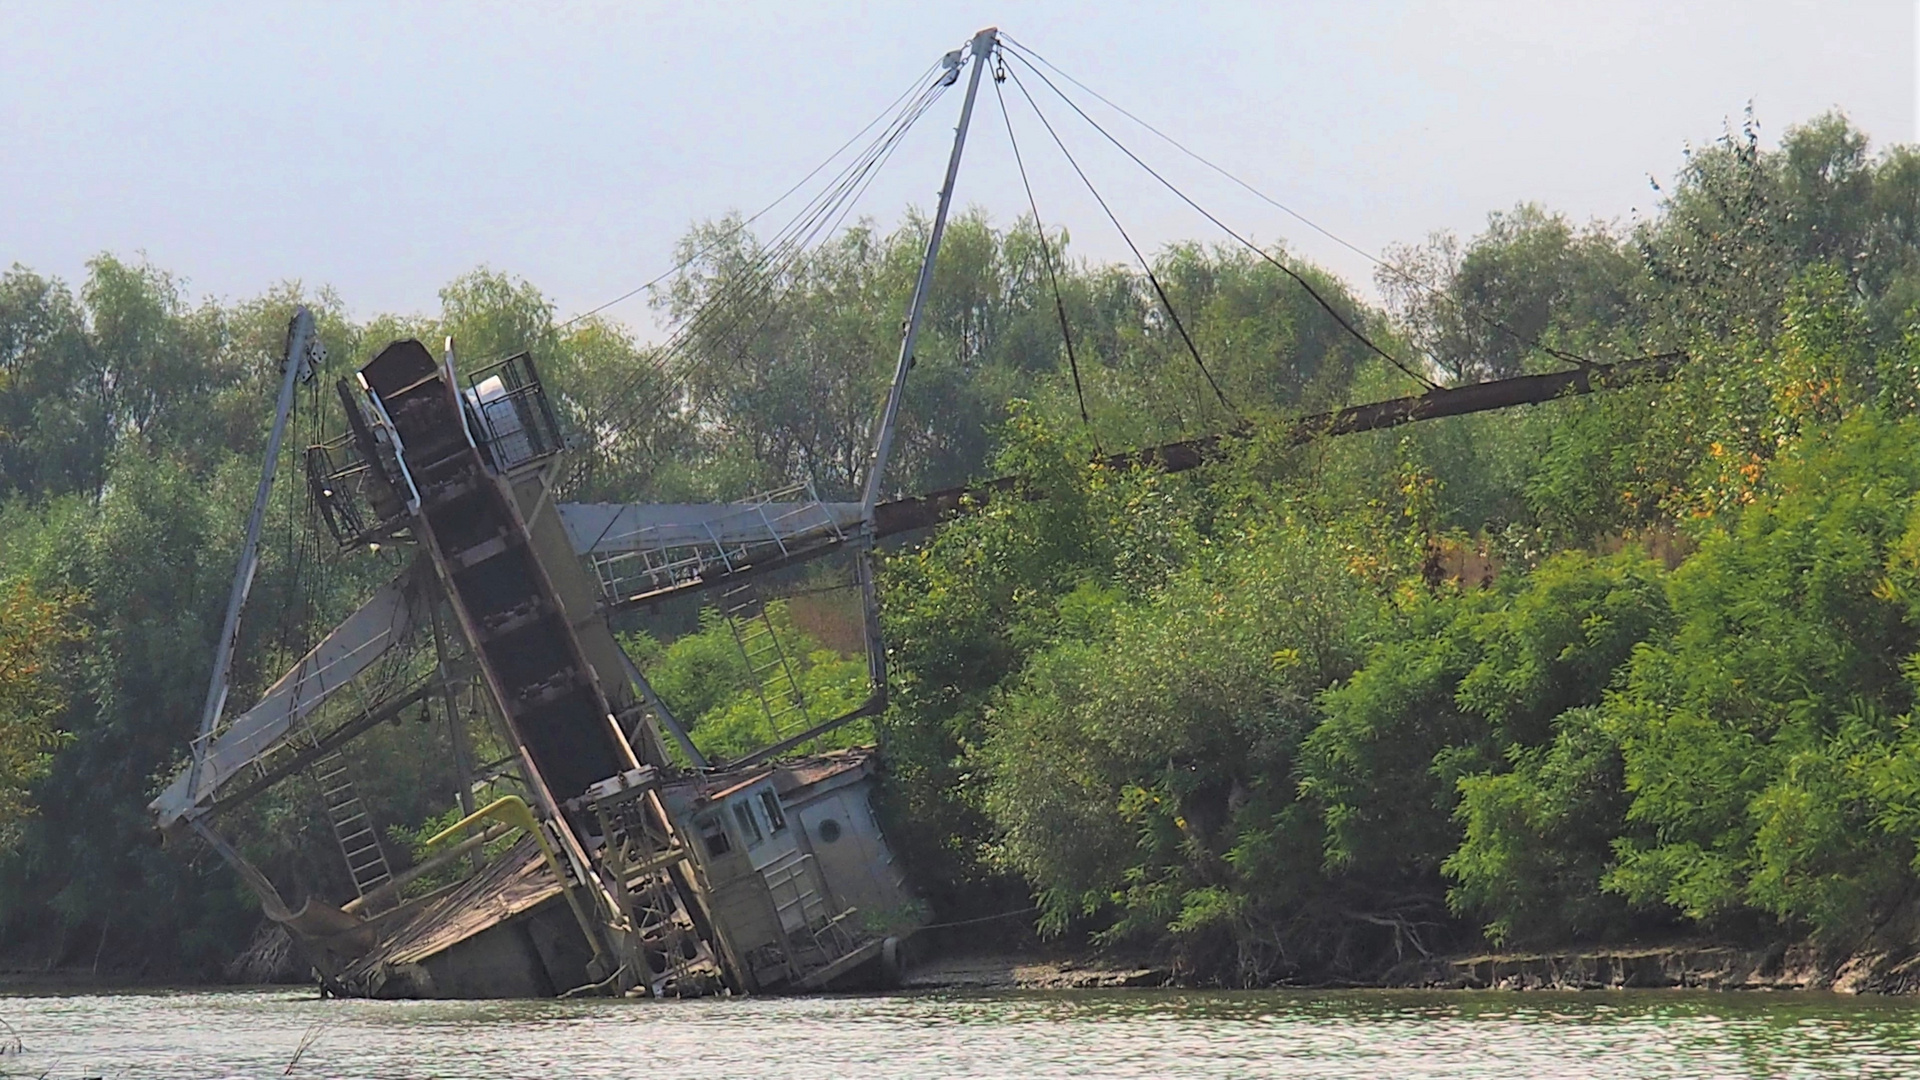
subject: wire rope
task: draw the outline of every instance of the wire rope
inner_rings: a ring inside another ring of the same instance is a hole
[[[639,368],[617,393],[631,393],[651,376],[662,376],[659,391],[640,398],[604,420],[605,437],[617,438],[674,394],[677,387],[676,362],[685,361],[688,347],[703,327],[716,321],[727,308],[765,296],[774,281],[791,267],[798,239],[824,214],[830,214],[852,184],[871,167],[875,157],[897,141],[939,96],[943,87],[937,82],[924,86],[919,96],[903,108],[898,108],[901,97],[861,132],[869,131],[879,120],[894,116],[885,129],[820,192],[806,202],[770,244],[763,246],[743,270],[740,278],[703,303],[700,310]],[[664,281],[743,232],[751,217],[709,241],[651,284]],[[574,487],[591,472],[595,460],[585,454],[564,479],[562,487]],[[851,140],[808,176],[814,176],[851,144]]]
[[[1343,238],[1287,205],[1275,199],[1225,168],[1206,158],[1147,121],[1093,89],[1056,65],[1031,47],[1002,35],[1002,42],[1012,46],[1014,54],[1032,67],[1035,60],[1074,85],[1195,161],[1337,244],[1362,257],[1399,280],[1486,324],[1525,346],[1540,350],[1558,359],[1584,367],[1593,364],[1590,359],[1546,344],[1517,330],[1459,298],[1443,291],[1406,270]]]
[[[1159,279],[1146,259],[1104,199],[1082,169],[1015,72],[1009,71],[1010,76],[1066,159],[1119,233],[1142,267],[1153,289],[1196,365],[1222,405],[1238,417],[1240,412],[1228,401],[1221,388],[1205,364]]]
[[[782,194],[742,221],[726,235],[715,239],[711,245],[690,255],[655,278],[591,309],[577,314],[555,327],[556,332],[609,308],[657,285],[729,239],[793,195],[836,159],[912,94],[914,87],[924,85],[925,78],[940,67],[936,61],[921,72],[907,88],[870,121]]]
[[[1029,203],[1041,249],[1043,266],[1050,283],[1081,419],[1093,438],[1096,451],[1104,454],[1097,432],[1089,416],[1069,322],[1064,305],[1059,282],[1033,190],[1027,173],[1001,87],[1005,75],[1003,66],[995,72],[994,88],[1013,154]]]
[[[1070,108],[1131,160],[1189,206],[1235,240],[1291,278],[1351,337],[1410,377],[1431,389],[1442,389],[1432,379],[1416,372],[1364,334],[1303,276],[1233,229],[1178,188],[1090,117],[1035,66],[1014,54]],[[1017,86],[1021,85],[1016,72],[1013,77]]]
[[[792,265],[792,257],[815,232],[819,221],[831,214],[874,167],[877,160],[895,146],[906,131],[932,104],[940,88],[934,85],[904,111],[821,192],[807,202],[789,223],[774,235],[742,269],[739,277],[702,303],[701,309],[682,325],[660,350],[653,368],[660,369],[687,343],[721,312],[744,299],[750,301],[763,295],[765,279],[776,276]],[[678,269],[683,269],[724,242],[724,237],[683,262]],[[738,229],[730,231],[727,236],[738,235]]]
[[[667,376],[660,387],[611,420],[608,427],[616,435],[658,407],[678,389],[676,368],[682,367],[700,341],[720,342],[723,349],[751,314],[751,307],[764,299],[805,256],[817,238],[835,233],[912,127],[936,102],[946,87],[938,82],[924,88],[920,96],[898,111],[886,128],[783,228],[715,295],[707,298],[656,353],[652,362],[628,386],[635,386],[650,373]],[[696,262],[697,256],[683,261],[681,269]],[[758,325],[762,327],[773,317],[771,311]]]

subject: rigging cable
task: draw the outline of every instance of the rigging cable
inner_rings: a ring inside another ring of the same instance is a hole
[[[1012,45],[1016,55],[1031,67],[1035,59],[1066,80],[1202,165],[1341,246],[1359,255],[1394,277],[1475,318],[1522,344],[1581,367],[1590,367],[1593,360],[1547,345],[1536,338],[1530,337],[1468,303],[1439,289],[1402,268],[1341,237],[1256,188],[1230,171],[1199,154],[1161,130],[1080,81],[1031,48],[1001,34],[1002,45]]]
[[[659,392],[634,401],[623,414],[610,418],[609,428],[617,434],[659,405],[672,393],[675,375],[670,369],[699,331],[745,299],[750,303],[771,290],[776,279],[790,268],[797,251],[811,237],[823,215],[831,214],[843,201],[849,188],[871,169],[876,155],[897,144],[899,137],[930,107],[942,88],[935,84],[923,88],[920,97],[899,111],[881,135],[840,172],[827,188],[803,205],[792,220],[775,235],[773,243],[758,252],[745,268],[743,280],[730,283],[703,305],[623,388],[627,393],[637,389],[649,373],[665,377]],[[751,218],[734,226],[682,261],[679,266],[656,279],[655,284],[690,265],[745,229]],[[569,473],[568,484],[580,479],[591,465],[585,459]]]
[[[816,236],[834,234],[900,144],[907,130],[933,103],[930,98],[899,126],[854,175],[838,186],[840,191],[805,222],[797,222],[805,231],[795,231],[749,266],[747,284],[731,283],[720,297],[710,299],[672,338],[649,368],[667,377],[655,394],[637,400],[614,430],[621,430],[665,402],[675,388],[669,366],[685,361],[701,339],[712,342],[714,348],[725,353],[740,341],[755,338],[779,312],[777,305],[767,305],[758,323],[745,335],[734,334],[753,313],[749,305],[766,297],[779,285],[781,277],[797,265]],[[731,306],[734,310],[730,320],[716,330],[711,326]],[[584,462],[568,480],[584,472]],[[777,257],[779,265],[766,265]]]
[[[576,315],[555,327],[556,332],[607,309],[657,285],[732,237],[791,196],[894,110],[913,93],[913,87],[921,85],[927,76],[939,67],[938,60],[926,69],[898,96],[868,123],[782,194],[739,223],[725,235],[715,238],[709,246],[693,253],[657,277],[606,302]]]
[[[675,392],[680,370],[699,340],[726,342],[750,315],[752,307],[778,286],[780,278],[794,267],[823,227],[836,230],[908,131],[939,98],[944,87],[937,82],[924,87],[919,97],[898,111],[880,135],[839,172],[823,191],[811,198],[770,241],[755,252],[735,278],[705,300],[627,384],[627,391],[638,389],[648,374],[662,376],[658,387],[632,400],[620,413],[610,416],[604,427],[614,439],[666,402]],[[584,456],[562,484],[573,487],[591,471],[593,458]],[[683,269],[742,230],[737,226],[680,264]],[[758,325],[762,328],[771,318],[771,311]]]
[[[823,207],[827,214],[839,209],[838,217],[815,216],[804,232],[797,232],[771,251],[762,254],[744,273],[744,280],[732,284],[719,296],[708,301],[659,353],[648,369],[665,377],[652,392],[638,398],[610,427],[622,432],[668,401],[677,387],[676,369],[682,367],[703,340],[721,352],[736,350],[740,343],[760,333],[779,312],[778,305],[767,304],[752,330],[742,335],[738,331],[753,316],[755,307],[779,286],[782,277],[793,269],[817,235],[836,229],[872,179],[872,171],[886,159],[884,155],[869,164],[861,176],[852,178],[861,185],[847,196]]]
[[[897,148],[909,128],[931,107],[944,88],[935,83],[896,116],[884,132],[846,167],[826,189],[812,199],[751,259],[739,278],[723,287],[717,295],[708,298],[659,350],[647,370],[668,377],[661,391],[641,400],[613,425],[617,431],[654,408],[671,393],[674,362],[683,360],[698,339],[726,339],[748,316],[742,309],[760,301],[796,263],[831,218],[835,229],[871,183],[874,175]],[[684,268],[726,240],[724,236],[682,263],[673,273]],[[715,335],[711,329],[730,313],[734,317]],[[639,383],[637,378],[629,383],[630,389]]]
[[[769,275],[754,295],[755,301],[763,298],[777,287],[787,271],[798,266],[816,236],[833,236],[900,144],[896,139],[870,166],[851,195],[840,202],[837,216],[829,223],[823,216],[805,236],[801,237],[792,257]],[[718,332],[707,334],[718,350],[724,352],[738,349],[758,336],[779,313],[778,305],[768,304],[758,322],[744,336],[734,334],[751,314],[744,310]],[[682,360],[693,347],[690,337],[679,355]]]
[[[1251,251],[1280,270],[1295,282],[1353,338],[1404,373],[1432,390],[1443,389],[1431,379],[1416,372],[1376,343],[1336,309],[1331,302],[1303,276],[1234,230],[1179,189],[1103,128],[1052,83],[1042,71],[1015,52],[1014,57],[1020,60],[1084,120],[1124,154],[1193,209]],[[1013,76],[1017,86],[1021,85],[1017,73]]]
[[[692,336],[701,318],[712,320],[716,313],[750,295],[764,290],[755,275],[776,276],[790,266],[790,259],[824,215],[831,214],[848,192],[873,165],[875,156],[885,150],[931,103],[931,89],[883,131],[881,136],[838,174],[828,187],[809,201],[748,263],[743,278],[725,286],[718,295],[708,298],[699,311],[670,338],[661,356],[668,357]],[[685,268],[741,230],[735,228],[682,263],[673,273]]]
[[[744,266],[740,277],[709,298],[625,385],[630,393],[650,374],[662,377],[659,388],[637,399],[606,425],[616,437],[675,394],[676,370],[699,338],[727,340],[748,316],[752,306],[772,291],[830,219],[838,224],[871,181],[875,171],[898,145],[903,135],[936,101],[942,86],[932,85],[896,116],[882,133],[810,201]],[[585,478],[592,460],[584,457],[566,477],[565,487]],[[682,269],[726,240],[724,235],[683,263]],[[739,233],[737,226],[727,236]]]
[[[1205,364],[1154,271],[1105,201],[1065,146],[1051,124],[1040,110],[1015,72],[1009,71],[1011,77],[1059,149],[1120,234],[1143,268],[1151,285],[1195,363],[1221,403],[1236,416],[1242,415],[1227,399]]]
[[[1050,282],[1080,415],[1084,424],[1093,437],[1096,451],[1104,455],[1097,432],[1089,417],[1069,323],[1045,231],[1017,141],[1001,87],[1007,72],[1002,61],[994,75],[994,89],[1006,127],[1014,158],[1028,199],[1041,249],[1043,265]]]
[[[797,266],[816,237],[830,237],[834,235],[903,141],[907,131],[933,101],[929,101],[909,118],[857,175],[851,177],[837,201],[825,207],[823,213],[815,218],[804,235],[797,234],[789,246],[791,254],[768,278],[755,294],[755,300],[773,289],[787,270]],[[751,337],[761,331],[777,312],[772,307],[747,337]],[[745,319],[744,313],[717,336],[723,341]]]

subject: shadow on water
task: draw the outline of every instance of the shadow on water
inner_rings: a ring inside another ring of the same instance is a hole
[[[1811,994],[1717,994],[1662,991],[1574,993],[1367,991],[1225,993],[1168,991],[981,992],[657,1002],[600,1001],[386,1002],[320,1000],[307,991],[198,991],[11,995],[0,998],[0,1017],[17,1032],[25,1050],[0,1058],[0,1076],[206,1078],[282,1076],[333,1077],[630,1077],[664,1067],[711,1076],[769,1077],[1132,1076],[1416,1077],[1909,1077],[1920,1076],[1920,1001]]]

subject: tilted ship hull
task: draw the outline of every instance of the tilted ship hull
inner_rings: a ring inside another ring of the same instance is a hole
[[[857,751],[774,764],[776,755],[878,707],[879,683],[862,707],[821,721],[768,712],[773,747],[729,768],[712,768],[659,701],[614,636],[607,614],[635,600],[693,592],[796,560],[857,547],[858,505],[762,499],[716,507],[608,507],[556,503],[551,486],[561,441],[530,358],[516,357],[456,387],[454,369],[414,341],[397,341],[341,386],[349,435],[308,455],[315,499],[344,545],[410,542],[420,551],[411,568],[328,635],[254,707],[204,741],[194,763],[153,804],[164,829],[191,829],[214,841],[260,896],[264,911],[303,944],[324,987],[343,996],[540,997],[579,991],[673,995],[818,987],[882,972],[896,941],[916,927],[920,913],[871,810],[874,759]],[[514,791],[447,830],[457,847],[420,866],[392,872],[373,815],[353,791],[341,747],[409,704],[449,693],[456,682],[479,688],[513,756]],[[358,896],[339,907],[311,897],[295,909],[209,827],[212,819],[299,772],[316,772]],[[433,628],[438,666],[409,690],[344,717],[327,700]],[[422,892],[422,882],[452,869],[465,876]]]

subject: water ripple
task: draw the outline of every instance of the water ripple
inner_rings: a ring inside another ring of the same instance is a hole
[[[20,1033],[27,1053],[0,1059],[0,1075],[212,1079],[280,1077],[303,1038],[314,1036],[294,1076],[353,1078],[631,1078],[656,1068],[745,1078],[1146,1077],[1482,1078],[1920,1077],[1920,1003],[1811,994],[1717,995],[1664,992],[1567,994],[1380,992],[1200,993],[1149,991],[945,994],[679,1002],[325,1002],[304,991],[184,992],[0,997],[0,1015]]]

